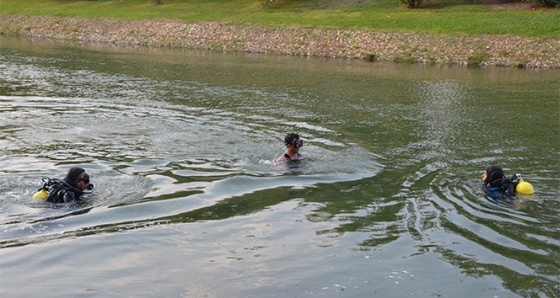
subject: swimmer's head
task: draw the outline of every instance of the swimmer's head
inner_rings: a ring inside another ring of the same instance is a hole
[[[67,180],[70,181],[75,182],[81,178],[81,177],[85,172],[86,171],[82,168],[78,167],[73,167],[69,169],[66,176]]]
[[[483,182],[485,186],[490,187],[495,186],[499,186],[504,182],[506,177],[505,176],[502,169],[498,166],[490,166],[488,167],[487,167],[483,175]]]
[[[94,184],[90,184],[89,176],[85,171],[83,168],[78,167],[74,167],[70,169],[69,169],[66,176],[65,181],[73,183],[81,190],[88,189],[92,189]]]
[[[297,149],[303,146],[303,140],[301,140],[298,134],[294,133],[290,133],[285,136],[284,141],[286,146],[291,146]]]

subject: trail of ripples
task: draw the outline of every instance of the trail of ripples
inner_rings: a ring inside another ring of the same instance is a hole
[[[248,117],[237,113],[172,105],[160,102],[137,102],[133,105],[100,99],[78,98],[58,99],[39,97],[0,97],[3,117],[16,129],[3,131],[2,139],[6,141],[5,154],[2,160],[5,169],[0,177],[1,188],[7,190],[0,194],[4,213],[2,220],[4,245],[16,245],[36,241],[37,234],[48,241],[55,234],[81,230],[91,225],[79,222],[59,228],[49,228],[48,222],[71,215],[89,212],[92,208],[121,206],[113,217],[110,209],[103,212],[111,219],[102,221],[101,225],[118,224],[123,220],[118,216],[128,208],[133,210],[134,215],[127,215],[126,222],[139,222],[152,218],[165,217],[214,204],[222,200],[263,190],[297,185],[304,187],[320,183],[330,183],[372,177],[380,168],[374,155],[361,148],[324,138],[322,134],[330,133],[329,129],[308,125],[306,135],[318,135],[317,139],[307,139],[306,149],[311,157],[294,168],[271,161],[282,151],[278,136],[267,130],[278,120],[268,117]],[[28,200],[39,186],[41,176],[62,177],[64,169],[75,164],[82,165],[87,169],[97,187],[89,202],[80,210],[35,211],[43,204]],[[143,212],[143,205],[149,206],[149,212]]]

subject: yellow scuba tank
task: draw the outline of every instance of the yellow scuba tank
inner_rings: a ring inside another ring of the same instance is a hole
[[[33,199],[41,200],[45,200],[47,199],[49,194],[48,193],[44,188],[41,188],[40,190],[33,195]]]
[[[526,182],[522,179],[519,179],[519,181],[515,189],[516,192],[523,195],[530,195],[534,193],[534,189],[532,185],[530,183]]]
[[[524,180],[522,175],[520,174],[515,174],[514,176],[517,180],[518,178],[518,184],[517,184],[515,189],[516,193],[523,195],[530,195],[534,193],[534,189],[532,185]]]

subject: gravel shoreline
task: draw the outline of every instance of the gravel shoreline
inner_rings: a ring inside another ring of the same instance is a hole
[[[0,15],[0,34],[26,38],[68,41],[82,43],[102,43],[129,46],[181,48],[229,52],[240,52],[353,59],[365,59],[371,61],[388,61],[414,63],[473,65],[530,68],[560,68],[560,39],[546,39],[517,36],[489,35],[444,35],[409,33],[397,33],[357,30],[344,30],[297,28],[274,28],[255,26],[233,25],[212,22],[196,23],[189,23],[173,20],[143,21],[122,21],[99,19],[68,18],[48,16]]]

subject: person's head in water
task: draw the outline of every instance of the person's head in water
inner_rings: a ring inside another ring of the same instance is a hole
[[[296,133],[289,133],[285,136],[284,141],[284,143],[286,147],[285,153],[276,160],[277,161],[288,160],[297,160],[303,158],[303,157],[299,152],[300,149],[303,145],[303,140],[301,140],[299,135]]]
[[[89,176],[85,171],[83,168],[77,167],[73,167],[68,170],[65,180],[67,181],[67,182],[75,184],[77,188],[81,189],[79,190],[84,190],[88,188],[90,184],[89,177]]]
[[[297,133],[290,133],[285,136],[284,141],[286,147],[290,147],[297,151],[303,146],[303,139],[302,141]]]
[[[498,166],[490,166],[488,167],[487,167],[482,176],[483,183],[485,187],[489,187],[500,186],[505,182],[506,178],[502,169]]]

